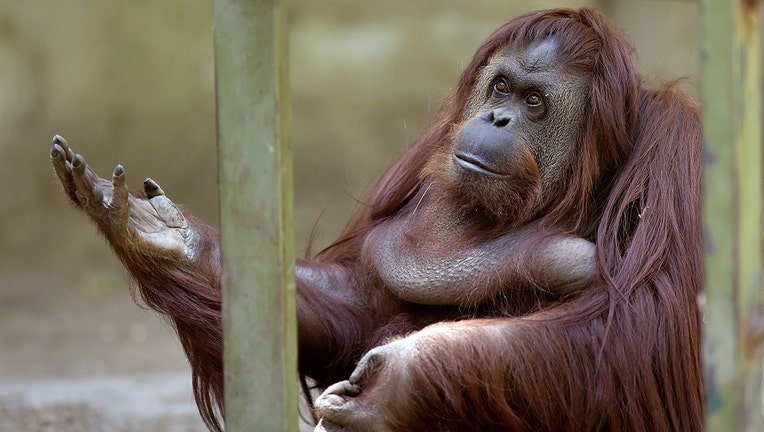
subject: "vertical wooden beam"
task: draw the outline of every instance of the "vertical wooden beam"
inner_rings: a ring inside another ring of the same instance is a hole
[[[290,109],[288,71],[288,42],[285,1],[280,0],[214,0],[214,42],[215,46],[222,258],[224,263],[223,288],[226,427],[228,431],[297,431],[296,335],[293,233],[293,204],[291,150],[288,138]]]
[[[703,39],[702,54],[702,78],[703,114],[706,160],[704,179],[704,210],[706,241],[705,277],[706,299],[705,355],[707,406],[707,432],[760,431],[762,427],[762,365],[761,334],[762,294],[761,275],[762,253],[762,101],[760,59],[761,48],[756,0],[702,0]]]

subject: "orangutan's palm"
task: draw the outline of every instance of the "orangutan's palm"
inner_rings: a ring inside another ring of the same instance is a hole
[[[144,181],[145,198],[129,192],[125,180],[125,172],[121,164],[115,167],[111,181],[99,177],[86,163],[82,156],[73,152],[63,137],[56,135],[53,139],[51,159],[56,172],[69,198],[95,221],[108,239],[113,244],[144,255],[167,256],[190,256],[191,252],[192,234],[187,221],[180,210],[166,196],[157,183],[150,179]]]

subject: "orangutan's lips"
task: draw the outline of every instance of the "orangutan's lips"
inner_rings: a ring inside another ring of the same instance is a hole
[[[453,158],[456,164],[467,170],[478,173],[495,177],[505,177],[508,175],[498,171],[474,155],[458,151],[453,152]]]

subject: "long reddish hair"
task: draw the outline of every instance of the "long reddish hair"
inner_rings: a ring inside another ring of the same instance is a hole
[[[348,225],[343,236],[323,253],[333,260],[351,251],[339,246],[346,243],[395,213],[422,189],[421,166],[411,162],[430,160],[439,149],[447,145],[453,131],[463,120],[463,113],[480,71],[498,49],[507,45],[525,46],[553,35],[559,40],[558,60],[562,63],[593,77],[585,134],[574,165],[577,169],[571,172],[568,189],[557,201],[557,206],[544,217],[548,222],[588,223],[601,200],[602,181],[622,163],[633,135],[638,111],[640,81],[631,62],[631,48],[622,36],[608,25],[600,14],[591,9],[584,8],[579,11],[560,9],[531,12],[507,23],[494,32],[478,49],[431,125],[403,152],[386,172],[365,204]]]
[[[491,418],[526,419],[511,424],[522,425],[529,430],[554,430],[553,425],[571,430],[600,429],[642,431],[667,430],[695,431],[702,430],[703,408],[700,350],[700,316],[695,299],[702,289],[702,242],[700,212],[701,139],[698,108],[671,85],[649,90],[633,67],[630,44],[596,11],[586,8],[537,11],[521,16],[502,26],[479,48],[430,126],[390,167],[340,239],[321,254],[323,260],[353,265],[367,231],[396,213],[420,191],[424,183],[420,174],[423,162],[448,143],[453,129],[459,124],[480,70],[497,50],[508,45],[525,46],[553,35],[558,41],[560,62],[592,78],[585,129],[566,187],[541,218],[543,224],[560,228],[596,242],[601,281],[534,322],[549,329],[542,339],[527,343],[559,350],[569,349],[579,355],[535,357],[533,367],[517,363],[506,370],[515,391],[525,399],[526,412],[507,402],[507,394],[498,395],[494,404],[486,402]],[[454,392],[456,401],[464,388],[440,388],[433,398]],[[426,406],[413,405],[398,410],[427,411]],[[576,343],[594,344],[592,350],[581,349]],[[479,418],[468,426],[479,429]],[[508,336],[522,341],[522,333]],[[565,423],[560,423],[561,413],[565,413]],[[484,380],[503,378],[480,376]],[[424,383],[421,394],[428,394]]]

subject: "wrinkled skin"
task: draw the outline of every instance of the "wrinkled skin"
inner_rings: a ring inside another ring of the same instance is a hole
[[[500,345],[515,322],[487,319],[500,313],[490,311],[490,303],[519,288],[542,291],[548,301],[572,295],[596,279],[595,246],[589,241],[530,222],[557,197],[565,182],[582,129],[583,103],[589,80],[562,67],[555,62],[556,42],[550,39],[522,50],[507,48],[498,52],[482,71],[454,140],[423,167],[422,176],[429,185],[401,210],[399,215],[375,227],[366,236],[359,261],[348,267],[317,261],[298,261],[296,270],[300,370],[321,384],[333,382],[315,402],[315,412],[320,421],[316,431],[389,431],[384,408],[392,404],[405,404],[413,391],[406,371],[432,349],[474,334]],[[96,223],[119,256],[144,257],[173,283],[174,266],[183,269],[184,277],[219,279],[219,265],[201,264],[200,242],[214,243],[213,255],[217,253],[217,240],[204,233],[210,229],[183,213],[151,178],[144,182],[144,195],[128,193],[124,169],[118,164],[110,181],[100,178],[61,136],[55,136],[51,152],[52,163],[67,195]],[[128,266],[142,289],[161,289],[154,280]],[[465,316],[462,307],[488,311],[486,318],[452,322]],[[203,329],[191,330],[189,340],[202,337]],[[174,318],[184,312],[157,307]],[[219,286],[204,292],[219,297]],[[398,336],[390,342],[378,335]],[[220,326],[218,318],[205,326]],[[387,325],[396,317],[396,328]]]
[[[111,243],[116,247],[139,250],[144,254],[183,258],[191,258],[193,254],[194,238],[193,233],[181,211],[168,199],[159,185],[151,179],[144,180],[145,199],[129,193],[125,180],[125,170],[120,164],[115,167],[111,181],[98,177],[81,155],[75,154],[63,137],[54,136],[51,152],[52,163],[66,193],[73,202],[84,210],[106,235]]]

